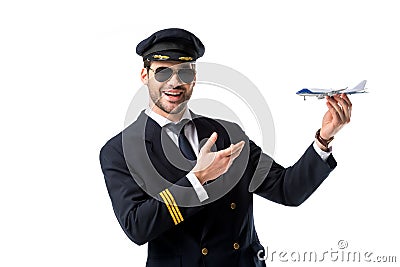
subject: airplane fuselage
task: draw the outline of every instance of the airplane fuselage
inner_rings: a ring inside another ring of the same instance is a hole
[[[340,89],[334,89],[336,90],[330,89],[310,88],[304,88],[297,92],[296,94],[304,97],[304,101],[306,97],[307,96],[313,96],[319,98],[317,99],[322,99],[326,97],[324,96],[328,96],[330,97],[340,93],[349,94],[366,93],[365,89],[366,80],[362,80],[358,85],[351,89],[348,89],[348,87]]]

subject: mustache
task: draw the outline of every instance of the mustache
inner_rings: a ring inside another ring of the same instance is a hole
[[[161,92],[165,90],[171,90],[171,89],[175,90],[179,90],[186,91],[185,87],[182,85],[178,85],[178,86],[171,88],[161,88],[160,91]]]
[[[185,90],[184,86],[180,85],[177,86],[172,89],[182,90]]]

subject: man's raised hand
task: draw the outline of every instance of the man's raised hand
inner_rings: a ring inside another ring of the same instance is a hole
[[[244,146],[245,142],[241,141],[235,144],[231,144],[228,148],[216,152],[212,152],[211,149],[215,143],[217,139],[217,133],[214,132],[200,150],[197,160],[197,164],[192,171],[199,180],[201,184],[214,179],[227,172],[235,159],[239,156]]]

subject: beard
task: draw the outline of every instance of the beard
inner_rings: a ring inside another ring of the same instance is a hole
[[[176,114],[180,113],[187,107],[187,103],[191,97],[192,93],[192,88],[193,88],[192,84],[188,89],[183,86],[178,86],[172,89],[180,90],[182,91],[182,95],[178,101],[170,101],[164,97],[162,96],[165,96],[163,92],[166,88],[161,88],[157,90],[155,89],[150,89],[150,84],[149,86],[149,94],[151,99],[155,106],[156,106],[163,111],[169,114]]]

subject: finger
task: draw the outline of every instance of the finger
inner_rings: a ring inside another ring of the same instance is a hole
[[[221,157],[228,157],[238,149],[238,144],[231,144],[228,148],[221,150],[218,152]]]
[[[244,145],[244,141],[241,141],[236,144],[232,144],[227,148],[218,152],[221,157],[227,157],[232,156],[230,155],[234,153],[238,150],[241,149]]]
[[[240,149],[230,155],[230,158],[231,162],[237,158],[240,154],[242,151],[243,147],[240,148]]]
[[[326,104],[329,110],[329,111],[333,118],[333,121],[339,121],[341,120],[339,115],[336,110],[330,102],[327,102]]]
[[[245,142],[243,141],[241,141],[236,144],[232,146],[231,152],[229,156],[233,156],[232,155],[237,153],[237,152],[241,153],[239,152],[243,149]]]
[[[340,108],[343,108],[342,104],[343,104],[341,101],[341,96],[338,94],[334,95],[333,97],[337,104]]]
[[[343,94],[342,98],[345,102],[346,101],[348,107],[349,115],[348,122],[350,121],[352,110],[352,103],[349,98],[347,94]]]
[[[209,152],[214,144],[215,144],[216,141],[218,136],[216,132],[213,132],[209,139],[206,142],[201,149],[202,150],[207,151],[205,152]]]
[[[343,94],[341,95],[341,99],[343,99],[347,104],[350,109],[352,108],[352,104],[347,94]]]
[[[224,149],[217,152],[220,157],[225,157],[231,154],[232,149],[233,145],[232,143],[229,147]]]
[[[228,157],[233,158],[233,159],[237,157],[241,152],[243,149],[244,145],[244,141],[241,141],[243,142],[239,142],[239,143],[235,145],[239,145],[241,146],[237,146],[234,150],[231,151],[230,155],[228,155]]]
[[[349,104],[346,99],[344,99],[345,94],[342,94],[340,98],[338,100],[342,108],[344,115],[345,119],[344,117],[346,123],[350,122],[351,112],[351,108]]]
[[[334,96],[336,97],[331,98],[333,97],[328,98],[328,101],[329,103],[333,108],[336,112],[338,120],[343,123],[345,121],[345,117],[342,109],[338,104],[338,100],[335,99],[338,97]]]
[[[224,170],[223,173],[227,172],[233,163],[233,162],[240,154],[244,146],[244,142],[243,140],[243,145],[240,146],[235,152],[230,154],[231,155],[227,157],[223,157],[221,160],[221,162],[225,167],[221,168]],[[238,144],[241,143],[240,141]]]
[[[229,169],[231,165],[232,165],[234,160],[239,156],[243,149],[243,145],[241,148],[234,153],[231,154],[229,158],[228,167],[227,169]]]

